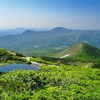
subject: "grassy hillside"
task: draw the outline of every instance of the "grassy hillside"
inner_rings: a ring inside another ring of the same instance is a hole
[[[100,78],[100,69],[93,68],[79,67],[67,66],[63,65],[59,68],[58,68],[51,66],[42,66],[38,71],[28,70],[30,71],[20,70],[16,70],[0,75],[0,99],[3,100],[42,100],[100,100]]]
[[[82,45],[83,47],[82,43],[77,43],[79,44],[76,44],[70,47],[63,51],[56,55],[58,56],[55,57],[59,58],[65,55],[70,54],[69,57],[74,57],[74,56],[79,54],[82,50]]]
[[[1,47],[0,49],[0,63],[5,63],[18,62],[25,62],[25,59],[23,59],[23,55],[22,54],[16,53],[2,49]]]
[[[65,58],[70,57],[71,58],[82,59],[86,60],[91,59],[100,59],[100,49],[99,49],[88,44],[83,43],[80,43],[76,44],[68,48],[62,52],[61,52],[55,55],[57,56],[54,57],[61,58]],[[67,55],[69,56],[64,56]]]

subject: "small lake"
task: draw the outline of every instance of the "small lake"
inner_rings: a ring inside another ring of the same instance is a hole
[[[14,70],[18,69],[29,70],[38,70],[39,66],[33,65],[21,64],[10,64],[8,65],[0,66],[0,72],[5,72]]]

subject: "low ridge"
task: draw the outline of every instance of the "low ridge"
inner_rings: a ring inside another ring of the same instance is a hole
[[[64,58],[68,57],[82,59],[100,59],[100,49],[97,48],[88,44],[84,43],[79,43],[77,44],[76,44],[70,47],[62,52],[61,52],[55,57],[60,58]]]

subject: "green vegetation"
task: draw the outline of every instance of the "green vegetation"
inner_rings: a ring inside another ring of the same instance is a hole
[[[0,100],[100,100],[100,69],[95,68],[77,67],[63,65],[59,68],[58,68],[51,66],[42,66],[38,71],[28,70],[29,71],[21,70],[16,70],[0,75]]]
[[[5,49],[0,49],[0,64],[10,63],[17,62],[24,62],[30,64],[30,62],[36,62],[44,64],[41,66],[39,70],[36,71],[32,70],[14,70],[9,72],[3,73],[0,72],[0,100],[100,100],[100,54],[100,50],[87,44],[80,43],[68,48],[70,49],[58,54],[62,56],[66,54],[66,52],[70,52],[70,57],[64,58],[55,58],[46,56],[40,57],[42,58],[34,57],[27,57],[25,60],[25,58],[22,54],[16,53],[9,51],[3,50]],[[27,58],[27,62],[26,60]]]
[[[82,45],[83,44],[79,43],[77,44],[76,44],[68,48],[63,51],[62,51],[54,56],[58,58],[59,58],[65,55],[69,54],[68,58],[69,57],[74,57],[74,56],[79,54],[82,50]]]
[[[53,60],[53,58],[50,57],[41,57],[40,59],[39,57],[30,57],[30,61],[34,61],[38,63],[41,63],[41,64],[52,65],[56,64],[57,61],[56,62]],[[54,59],[55,59],[55,58]]]
[[[94,67],[100,68],[99,64],[100,66],[100,59],[77,59],[73,57],[74,58],[67,57],[69,58],[64,58],[60,59],[60,58],[49,57],[45,56],[40,58],[38,57],[33,56],[35,57],[30,57],[30,62],[34,62],[34,61],[42,64],[43,66],[43,64],[46,65],[51,65],[60,66],[61,64],[75,66],[80,66],[91,67],[96,68]]]
[[[46,55],[52,52],[51,51],[51,50],[40,49],[39,47],[39,49],[37,48],[31,49],[33,48],[28,47],[30,48],[23,48],[19,50],[16,51],[20,53],[21,53],[27,56],[27,55],[30,56],[36,56],[40,57],[44,55]]]
[[[63,58],[72,58],[80,60],[90,60],[95,59],[95,60],[99,59],[100,61],[100,49],[97,48],[88,44],[83,43],[79,43],[77,44],[76,44],[68,48],[62,52],[57,54],[56,55],[55,57],[59,58],[64,56],[65,55],[69,55],[66,57]]]
[[[0,50],[0,65],[7,63],[16,63],[14,62],[18,63],[19,61],[19,63],[26,62],[26,60],[24,59],[22,54],[16,53],[2,49],[1,47]]]

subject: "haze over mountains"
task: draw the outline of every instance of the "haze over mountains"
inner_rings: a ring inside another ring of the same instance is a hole
[[[46,51],[42,54],[46,54],[47,51],[58,51],[63,50],[68,47],[76,43],[82,42],[83,43],[87,43],[97,47],[100,48],[100,30],[74,30],[68,29],[61,27],[57,27],[53,29],[48,31],[38,31],[26,30],[20,34],[14,35],[10,35],[2,37],[0,37],[0,47],[6,49],[19,52],[25,54],[33,54],[37,53],[37,51],[41,50],[42,52],[42,50]],[[38,53],[39,55],[39,52]]]
[[[27,30],[26,28],[17,28],[15,29],[10,29],[4,30],[0,30],[0,37],[2,37],[8,35],[15,35],[20,34]]]
[[[15,35],[20,34],[26,31],[27,30],[31,30],[40,31],[42,29],[30,28],[18,28],[14,29],[10,29],[0,30],[0,37],[2,37],[8,35]]]

